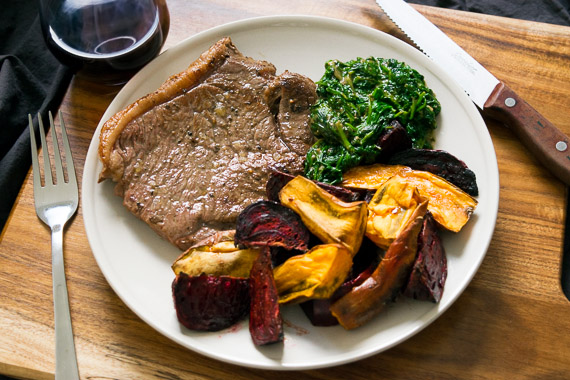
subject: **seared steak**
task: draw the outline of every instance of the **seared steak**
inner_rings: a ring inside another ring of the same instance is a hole
[[[100,179],[111,178],[117,182],[114,192],[123,197],[126,208],[153,228],[157,233],[183,250],[217,231],[234,228],[237,215],[248,205],[263,198],[270,169],[275,168],[295,173],[302,172],[305,154],[314,140],[309,127],[309,108],[316,100],[315,84],[309,79],[298,74],[286,72],[276,77],[276,68],[270,63],[245,57],[238,51],[228,37],[217,42],[185,71],[172,77],[156,91],[142,98],[114,116],[104,125],[101,134],[99,153],[104,166]]]

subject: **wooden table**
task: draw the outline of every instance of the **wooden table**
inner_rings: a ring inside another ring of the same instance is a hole
[[[80,372],[83,379],[276,379],[390,379],[568,379],[570,375],[570,303],[563,295],[559,284],[565,203],[565,187],[542,167],[509,130],[490,120],[486,120],[496,150],[500,174],[500,202],[496,229],[485,260],[469,287],[448,311],[422,332],[392,349],[361,361],[333,368],[292,373],[247,369],[209,359],[179,346],[149,327],[127,308],[110,288],[95,262],[85,234],[81,208],[65,233],[65,262]],[[37,218],[33,206],[32,179],[28,176],[1,237],[0,254],[0,373],[20,378],[53,379],[54,365],[54,341],[49,232]],[[416,7],[493,73],[502,79],[563,131],[570,136],[570,28],[427,7]],[[171,27],[166,48],[198,32],[223,23],[255,16],[281,14],[311,14],[353,21],[403,37],[372,0],[289,0],[285,2],[206,0],[201,1],[169,0]],[[89,142],[100,118],[119,89],[94,85],[75,77],[61,106],[68,129],[80,179]]]

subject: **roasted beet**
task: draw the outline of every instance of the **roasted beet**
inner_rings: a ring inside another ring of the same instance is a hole
[[[382,149],[377,162],[386,162],[396,153],[407,149],[412,148],[412,142],[405,129],[399,121],[393,120],[389,125],[381,134],[376,144]]]
[[[272,264],[275,268],[280,265],[284,262],[291,257],[302,254],[306,251],[293,250],[289,250],[282,247],[271,247],[271,256]],[[313,246],[311,242],[309,242],[309,247]]]
[[[267,183],[266,188],[266,192],[268,200],[279,202],[279,191],[296,176],[290,174],[274,170],[273,170]],[[314,182],[319,186],[331,194],[345,202],[353,202],[362,200],[366,192],[365,190],[355,189],[349,189],[320,182]]]
[[[291,180],[295,177],[294,175],[273,169],[270,174],[268,181],[266,185],[266,191],[267,199],[271,201],[279,202],[279,193],[282,188]]]
[[[358,201],[363,200],[364,194],[365,196],[366,191],[359,189],[349,189],[342,187],[328,184],[320,182],[316,182],[317,185],[342,201],[349,203]]]
[[[274,280],[269,247],[264,247],[260,252],[258,258],[254,263],[250,273],[250,300],[251,298],[249,328],[251,337],[255,345],[264,345],[283,341],[283,323],[279,307],[279,298]]]
[[[309,237],[309,232],[301,220],[298,214],[286,207],[278,203],[271,201],[259,201],[245,208],[238,217],[236,223],[235,244],[239,246],[253,247],[256,246],[274,246],[283,247],[289,250],[296,250],[305,251],[308,249]]]
[[[452,183],[473,197],[478,195],[478,188],[475,173],[467,167],[465,163],[448,152],[441,150],[420,149],[412,148],[396,153],[388,160],[388,164],[399,165],[404,165],[416,170],[428,171],[441,177]]]
[[[231,326],[247,315],[250,306],[249,279],[224,276],[214,276],[204,275],[191,277],[181,271],[172,284],[173,298],[177,316],[180,323],[189,329],[207,331],[217,331]]]
[[[305,314],[308,318],[312,325],[317,326],[324,326],[322,327],[338,325],[338,320],[334,317],[330,311],[330,307],[332,303],[332,299],[313,299],[304,302],[300,304],[301,308]],[[343,284],[339,290],[344,286]]]
[[[403,294],[414,299],[432,301],[436,303],[440,301],[443,292],[447,274],[447,264],[445,251],[441,240],[439,236],[436,223],[429,212],[425,217],[422,229],[418,237],[418,253],[407,285]]]
[[[377,190],[367,190],[366,192],[363,200],[368,203],[369,203],[374,196]]]

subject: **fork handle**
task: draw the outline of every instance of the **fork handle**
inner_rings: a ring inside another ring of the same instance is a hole
[[[72,380],[79,379],[78,365],[77,362],[70,313],[63,258],[63,225],[58,224],[52,227],[52,271],[55,327],[55,380],[69,379]]]

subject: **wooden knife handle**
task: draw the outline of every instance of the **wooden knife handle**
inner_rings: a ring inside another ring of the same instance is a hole
[[[534,154],[548,170],[567,185],[570,185],[570,142],[569,138],[520,97],[504,83],[500,82],[484,105],[484,114],[503,122],[513,130],[530,152]]]

